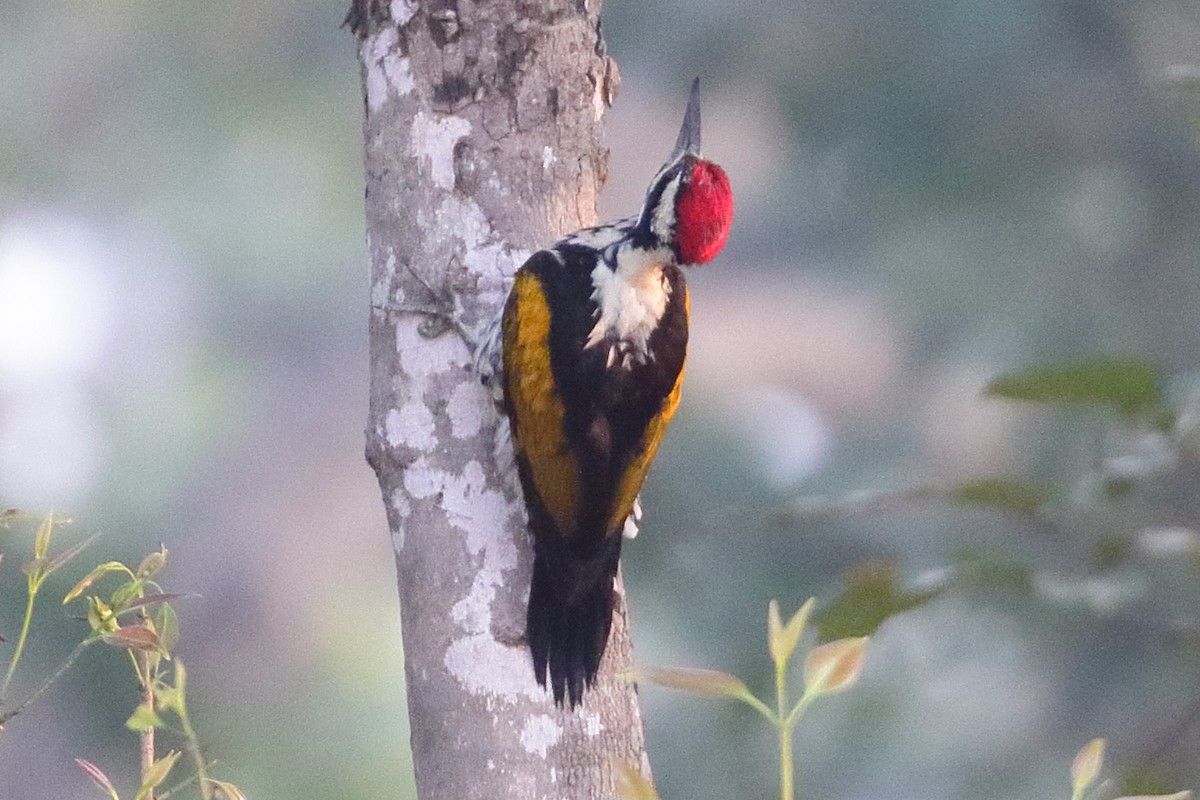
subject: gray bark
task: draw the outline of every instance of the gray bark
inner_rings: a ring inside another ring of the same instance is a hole
[[[396,552],[417,794],[424,800],[479,798],[614,798],[614,766],[623,761],[648,772],[635,689],[614,677],[631,662],[627,620],[622,600],[597,687],[574,712],[560,710],[536,683],[523,635],[532,553],[506,429],[491,389],[481,384],[466,340],[428,315],[403,310],[441,305],[467,332],[483,331],[498,315],[515,270],[529,254],[569,231],[595,223],[595,198],[604,178],[606,158],[599,121],[615,90],[616,73],[599,33],[599,0],[516,2],[453,0],[356,0],[348,20],[358,36],[364,83],[366,210],[371,277],[371,388],[366,452],[379,480]]]

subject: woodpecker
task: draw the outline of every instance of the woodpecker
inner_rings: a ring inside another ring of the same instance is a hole
[[[527,616],[527,638],[538,683],[550,687],[556,704],[578,705],[586,688],[593,685],[610,631],[622,532],[665,431],[679,403],[689,328],[689,298],[681,267],[708,263],[726,243],[733,215],[732,191],[724,170],[701,157],[700,80],[696,78],[674,150],[651,182],[639,214],[607,224],[581,230],[532,255],[517,272],[502,318],[503,390],[535,553]]]

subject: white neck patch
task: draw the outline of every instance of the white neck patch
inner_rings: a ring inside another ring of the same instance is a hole
[[[627,369],[634,363],[645,363],[648,353],[648,340],[664,314],[672,290],[664,272],[664,266],[674,260],[669,248],[646,250],[633,247],[627,242],[617,246],[615,269],[602,261],[591,273],[593,287],[592,300],[597,303],[597,320],[585,345],[585,349],[597,347],[607,340],[609,350],[606,363],[610,367],[618,363]]]

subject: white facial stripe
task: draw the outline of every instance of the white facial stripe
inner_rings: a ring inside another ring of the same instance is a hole
[[[627,243],[619,246],[615,270],[602,262],[592,272],[593,291],[592,298],[598,305],[599,316],[584,348],[595,347],[608,337],[617,339],[616,347],[633,353],[626,352],[620,362],[622,366],[629,367],[633,361],[644,362],[647,354],[649,337],[661,319],[670,296],[670,286],[663,273],[663,264],[670,263],[671,255],[665,248],[648,251],[632,247]],[[609,352],[610,363],[614,356]]]
[[[675,221],[675,200],[681,183],[682,175],[680,174],[671,179],[664,188],[652,219],[652,229],[660,241],[669,241],[671,237],[671,228]]]

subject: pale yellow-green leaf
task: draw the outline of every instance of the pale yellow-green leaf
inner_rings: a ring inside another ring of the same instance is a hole
[[[159,551],[154,552],[146,556],[140,563],[135,571],[136,577],[140,579],[147,579],[151,578],[163,569],[166,565],[167,561],[168,551],[166,547],[162,546]]]
[[[626,672],[622,677],[632,682],[648,682],[668,688],[700,695],[739,698],[749,695],[749,691],[743,681],[735,676],[721,671],[689,668],[639,667]]]
[[[806,693],[814,695],[838,693],[852,687],[860,675],[865,659],[865,651],[869,637],[853,637],[830,642],[816,648],[809,653],[804,663],[804,677]]]
[[[117,587],[109,598],[115,610],[124,611],[130,603],[139,598],[144,594],[144,582],[140,579],[133,579]]]
[[[98,597],[89,596],[87,618],[90,626],[95,633],[101,634],[105,632],[115,630],[119,625],[111,607]]]
[[[89,537],[76,545],[50,559],[46,564],[45,571],[46,576],[50,574],[73,560],[97,538],[98,534]]]
[[[29,579],[30,586],[32,591],[36,591],[42,580],[48,560],[44,558],[35,558],[25,562],[22,566],[22,571]]]
[[[137,708],[125,724],[128,729],[136,732],[140,732],[149,729],[158,727],[163,724],[161,719],[150,704],[142,703]]]
[[[131,572],[122,562],[110,561],[96,567],[75,585],[64,598],[63,604],[67,604],[81,595],[98,579],[107,573],[117,571]]]
[[[231,783],[212,779],[204,779],[204,782],[218,791],[225,800],[247,800],[247,796],[235,785]]]
[[[768,605],[768,643],[770,651],[774,660],[778,663],[780,660],[776,654],[777,648],[777,643],[782,634],[783,624],[781,618],[778,601],[772,598]]]
[[[181,703],[181,696],[178,689],[174,687],[165,685],[160,682],[156,690],[155,697],[156,708],[160,710],[169,710],[178,714],[180,713]]]
[[[112,800],[119,800],[119,796],[113,785],[104,772],[91,762],[84,759],[74,758],[77,765],[87,774],[89,778],[107,793]]]
[[[47,557],[49,547],[53,531],[55,519],[53,513],[49,513],[40,522],[35,535],[34,550],[34,557],[39,560]]]
[[[640,770],[628,763],[620,763],[616,765],[617,777],[617,793],[622,800],[660,800],[651,782],[641,774]]]
[[[142,784],[133,800],[145,800],[167,777],[181,754],[180,751],[171,751],[166,755],[156,761],[148,768],[143,776]]]
[[[163,648],[169,652],[175,648],[179,641],[180,633],[178,617],[170,603],[164,602],[160,605],[155,617],[156,628]]]
[[[178,691],[182,702],[186,695],[186,681],[187,673],[182,659],[176,659],[174,672],[175,680],[175,687]]]
[[[1093,784],[1103,765],[1105,744],[1105,739],[1097,738],[1086,744],[1075,756],[1071,769],[1071,775],[1073,791],[1077,796]]]
[[[768,611],[768,644],[773,659],[778,667],[782,667],[788,660],[796,647],[815,604],[815,599],[809,598],[789,620],[785,626],[782,622],[777,601],[771,600]]]
[[[1192,796],[1192,791],[1182,791],[1167,795],[1152,795],[1122,796],[1116,800],[1191,800]]]

